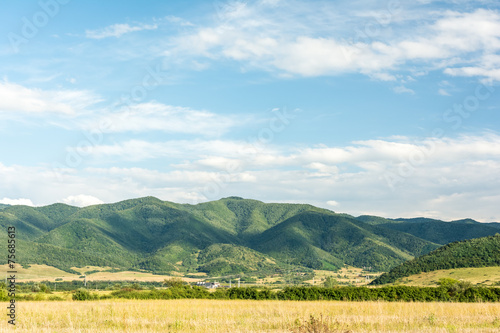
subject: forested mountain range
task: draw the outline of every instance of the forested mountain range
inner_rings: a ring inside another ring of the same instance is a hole
[[[472,267],[481,267],[500,266],[500,233],[493,236],[473,239],[450,243],[427,254],[404,263],[383,274],[371,283],[374,284],[382,284],[391,283],[401,278],[416,274],[438,270]]]
[[[292,267],[305,270],[316,269],[334,270],[347,264],[359,267],[370,266],[374,270],[385,271],[417,256],[425,254],[439,247],[446,238],[431,239],[432,234],[401,227],[417,225],[425,229],[424,225],[411,221],[390,220],[379,217],[355,217],[304,204],[275,204],[234,197],[193,205],[166,202],[153,197],[147,197],[110,204],[97,205],[80,208],[58,203],[44,207],[10,206],[0,207],[0,224],[4,229],[9,226],[16,226],[17,248],[17,261],[22,264],[47,264],[71,272],[71,267],[94,266],[108,266],[119,269],[139,269],[159,273],[179,272],[184,273],[206,272],[210,275],[218,275],[257,272],[271,273]],[[484,232],[483,223],[457,223],[463,225],[473,225],[476,229],[456,237],[471,237]],[[498,230],[491,226],[484,226],[492,234]],[[0,241],[6,241],[7,233],[0,233]],[[0,263],[5,263],[6,259],[0,257]]]
[[[359,216],[357,219],[369,224],[400,231],[411,234],[434,243],[443,245],[457,241],[488,236],[500,232],[500,223],[481,223],[471,219],[456,220],[450,222],[446,222],[439,220],[426,218],[394,219],[390,219],[374,216]]]

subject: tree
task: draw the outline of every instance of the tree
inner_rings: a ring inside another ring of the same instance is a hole
[[[328,277],[327,277],[324,283],[324,286],[327,288],[333,288],[338,285],[338,281],[332,277],[330,276]]]
[[[181,278],[177,277],[172,277],[174,278],[166,279],[164,280],[163,285],[170,288],[176,288],[181,287],[184,285],[184,281]]]

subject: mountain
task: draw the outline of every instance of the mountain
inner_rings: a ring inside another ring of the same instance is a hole
[[[6,204],[1,204],[0,202],[0,210],[5,208],[8,207],[10,206]]]
[[[370,266],[374,269],[383,271],[437,248],[438,244],[389,227],[382,227],[384,223],[375,225],[364,222],[358,218],[305,204],[264,203],[260,201],[231,197],[195,205],[181,204],[163,201],[153,197],[147,197],[110,204],[96,205],[80,208],[58,203],[43,207],[11,206],[0,209],[0,226],[16,226],[17,234],[19,259],[22,264],[48,264],[69,271],[71,267],[89,265],[143,270],[159,273],[177,272],[186,273],[205,272],[209,274],[232,274],[261,271],[270,273],[291,265],[301,269],[326,269],[335,270],[346,264],[357,266]],[[371,217],[379,222],[393,221],[382,218]],[[7,236],[2,232],[0,241],[5,241]],[[0,258],[0,263],[5,262],[5,258]]]
[[[381,224],[379,226],[408,233],[429,241],[442,245],[457,241],[483,237],[494,235],[500,230],[485,223],[472,223],[450,222],[432,221],[434,222],[422,222],[400,223]]]
[[[336,214],[327,214],[319,212],[304,212],[290,218],[279,224],[267,230],[253,239],[252,246],[259,251],[283,260],[288,259],[296,264],[319,269],[335,269],[347,264],[359,267],[370,266],[377,270],[386,270],[400,262],[410,259],[414,256],[429,252],[438,246],[410,235],[367,225],[352,218]]]
[[[394,220],[389,219],[381,217],[368,215],[362,215],[355,218],[358,220],[371,225],[376,225],[383,224],[394,223]]]
[[[416,274],[423,272],[428,272],[438,270],[472,267],[481,267],[500,266],[500,234],[496,234],[498,235],[450,243],[429,253],[404,263],[383,274],[371,283],[372,285],[391,283],[401,278]]]
[[[471,219],[465,219],[448,222],[440,220],[419,217],[417,218],[403,218],[391,219],[375,216],[363,215],[356,218],[358,220],[368,224],[399,231],[411,234],[415,236],[437,244],[444,245],[452,242],[469,239],[484,237],[496,234],[500,228],[500,223],[490,222],[492,223],[481,223]]]

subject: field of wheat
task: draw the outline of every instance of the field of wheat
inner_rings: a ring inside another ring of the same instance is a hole
[[[500,304],[484,303],[410,303],[388,302],[334,302],[328,301],[306,302],[291,301],[205,300],[166,300],[148,301],[115,300],[111,301],[94,301],[78,302],[74,301],[54,302],[21,302],[17,304],[17,319],[16,332],[209,332],[454,332],[500,332]],[[0,323],[0,332],[12,332],[13,327],[7,323],[7,315]]]

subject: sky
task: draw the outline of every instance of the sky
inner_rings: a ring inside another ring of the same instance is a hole
[[[394,218],[419,216],[447,220],[470,218],[483,222],[500,220],[500,3],[496,1],[443,0],[389,1],[348,0],[160,1],[5,0],[0,5],[0,203],[39,206],[60,202],[82,207],[151,195],[172,202],[195,204],[234,195],[269,202],[306,203],[353,215],[368,214]]]

